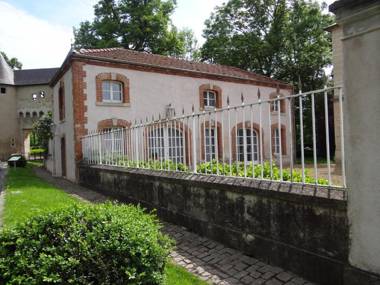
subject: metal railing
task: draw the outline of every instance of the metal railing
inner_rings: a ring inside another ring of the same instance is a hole
[[[226,108],[205,107],[203,111],[196,113],[193,105],[191,114],[185,115],[184,108],[181,115],[174,114],[169,118],[154,118],[137,121],[130,127],[92,132],[82,138],[83,159],[87,164],[109,165],[134,168],[142,168],[169,171],[187,171],[200,174],[219,175],[276,181],[287,183],[334,186],[346,188],[344,161],[343,109],[342,108],[343,96],[341,87],[334,87],[286,96],[277,95],[273,98],[262,99],[259,90],[257,96],[257,102],[246,104],[242,94],[240,106],[230,106],[228,97]],[[340,145],[342,162],[340,171],[341,175],[334,175],[334,164],[331,158],[333,132],[335,129],[335,143]],[[339,130],[330,122],[333,115],[340,121]]]

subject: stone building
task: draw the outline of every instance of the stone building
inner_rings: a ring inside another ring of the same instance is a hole
[[[52,110],[52,106],[53,98],[52,89],[48,84],[57,70],[56,68],[45,69],[13,70],[0,54],[0,160],[5,160],[11,153],[22,153],[28,156],[30,148],[30,136],[33,122],[48,112]]]
[[[291,94],[293,88],[286,83],[233,67],[194,62],[119,48],[71,50],[52,82],[54,101],[53,111],[55,126],[54,150],[47,165],[55,175],[64,176],[71,180],[76,180],[76,165],[82,158],[81,138],[91,131],[124,127],[141,120],[168,116],[169,112],[176,111],[178,115],[183,109],[186,114],[191,113],[193,105],[196,113],[209,109],[227,107],[227,97],[229,97],[231,106],[241,106],[241,93],[245,98],[245,104],[258,102],[258,88],[261,93],[261,100]],[[266,105],[266,113],[273,117],[272,126],[267,114],[263,120],[262,130],[257,129],[259,118],[258,112],[254,113],[254,124],[249,129],[256,138],[261,132],[263,136],[264,160],[269,158],[269,140],[272,140],[272,145],[279,145],[280,137],[284,164],[290,160],[290,143],[288,107],[288,101],[283,100],[281,106],[274,107],[271,112]],[[217,138],[212,137],[212,129],[206,125],[205,129],[211,134],[210,141],[219,143],[222,139],[230,134],[231,130],[223,132],[217,130]],[[279,111],[282,119],[281,136],[275,124]],[[184,126],[184,131],[179,129],[174,131],[185,136],[192,132],[190,126]],[[240,130],[243,121],[239,121],[232,127]],[[200,137],[198,147],[208,142]],[[198,149],[196,153],[202,153],[202,149]],[[165,142],[172,140],[164,137]],[[256,143],[252,148],[258,149]],[[216,122],[218,130],[220,122]]]

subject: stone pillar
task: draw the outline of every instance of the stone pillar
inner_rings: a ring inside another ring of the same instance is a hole
[[[335,87],[343,85],[343,62],[342,43],[341,39],[343,35],[342,32],[342,28],[339,24],[335,24],[325,29],[332,33],[332,41],[333,53],[332,57],[333,69],[333,79]],[[339,90],[335,90],[334,97],[334,122],[335,144],[335,153],[334,157],[335,163],[334,173],[338,175],[342,175],[342,163],[341,140],[341,134],[340,127],[341,129],[340,116]]]
[[[343,66],[344,110],[346,165],[348,192],[348,214],[350,226],[350,240],[349,262],[352,267],[349,271],[361,269],[352,274],[346,275],[347,284],[368,284],[360,276],[365,276],[364,271],[376,275],[365,275],[369,278],[377,278],[377,274],[380,274],[380,127],[380,2],[373,0],[340,0],[330,5],[330,11],[336,14],[337,24],[342,27]]]

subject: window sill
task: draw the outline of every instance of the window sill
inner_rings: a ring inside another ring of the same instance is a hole
[[[221,108],[215,107],[202,107],[204,108],[200,108],[200,111],[211,112],[219,109]]]
[[[130,103],[120,103],[104,102],[96,102],[96,106],[113,107],[130,107]]]

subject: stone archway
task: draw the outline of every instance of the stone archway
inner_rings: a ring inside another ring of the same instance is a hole
[[[23,129],[22,132],[22,136],[21,153],[28,159],[29,159],[30,147],[30,139],[32,130],[30,129]]]

